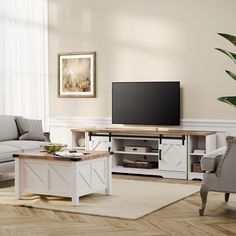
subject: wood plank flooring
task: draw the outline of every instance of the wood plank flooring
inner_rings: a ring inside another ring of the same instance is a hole
[[[227,209],[223,194],[210,192],[208,198],[208,203],[204,217],[199,217],[198,210],[200,203],[199,193],[193,195],[155,212],[135,221],[95,216],[59,212],[22,207],[18,207],[6,205],[0,205],[0,236],[65,236],[76,236],[74,235],[88,236],[92,235],[99,236],[127,236],[131,235],[136,236],[156,236],[179,235],[183,236],[196,235],[210,235],[215,236],[236,235],[236,210]],[[165,179],[154,177],[127,175],[113,175],[113,178],[127,179],[158,182],[177,183],[184,183],[198,185],[200,186],[201,181],[190,181]],[[14,180],[9,180],[0,182],[0,189],[14,184]]]

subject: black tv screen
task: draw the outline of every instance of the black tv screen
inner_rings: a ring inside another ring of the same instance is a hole
[[[112,82],[112,124],[131,124],[154,125],[180,125],[180,82],[176,81],[171,82],[167,81],[166,82],[162,81],[163,82]]]

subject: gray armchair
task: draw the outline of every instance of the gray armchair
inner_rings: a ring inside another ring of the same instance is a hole
[[[203,156],[201,160],[201,166],[203,171],[205,172],[203,178],[202,185],[200,191],[201,200],[202,202],[199,211],[201,217],[204,213],[205,208],[207,200],[207,195],[209,191],[221,192],[225,192],[225,201],[228,201],[230,193],[236,193],[236,180],[235,182],[236,176],[236,137],[228,136],[226,138],[227,146],[219,149],[213,152]]]

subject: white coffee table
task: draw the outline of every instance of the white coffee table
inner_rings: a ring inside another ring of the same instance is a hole
[[[86,155],[82,156],[81,159],[72,158],[56,157],[50,154],[44,153],[25,153],[14,155],[15,159],[15,198],[20,199],[23,193],[29,193],[67,197],[72,197],[72,205],[79,205],[79,197],[98,191],[104,190],[106,195],[111,195],[111,157],[109,152],[99,151],[85,151]]]

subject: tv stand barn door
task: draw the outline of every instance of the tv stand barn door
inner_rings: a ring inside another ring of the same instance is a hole
[[[88,150],[99,151],[105,151],[103,150],[110,151],[111,149],[111,144],[112,144],[108,137],[91,137],[89,140],[88,144],[88,148],[87,148]]]
[[[164,139],[160,145],[160,150],[161,150],[159,158],[159,170],[174,171],[185,171],[187,166],[187,157],[186,159],[187,153],[187,142],[184,143],[180,140],[166,140]]]

